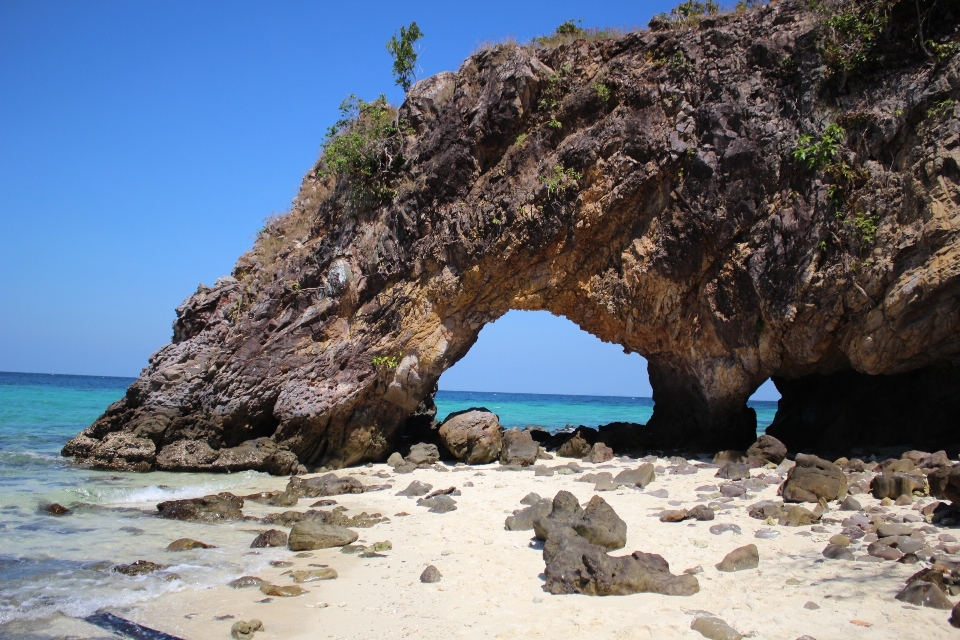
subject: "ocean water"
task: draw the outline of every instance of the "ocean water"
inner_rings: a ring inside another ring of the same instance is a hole
[[[474,407],[484,407],[497,414],[502,424],[509,428],[532,425],[541,426],[551,431],[578,426],[594,427],[618,421],[646,424],[653,412],[653,399],[644,397],[629,397],[483,392],[439,390],[436,397],[437,419],[442,421],[450,413]],[[758,433],[763,433],[772,422],[777,408],[777,401],[751,401],[747,404],[757,412]]]
[[[165,592],[213,587],[244,575],[253,575],[284,552],[265,548],[258,555],[238,554],[235,549],[246,549],[251,538],[251,524],[242,522],[211,525],[162,520],[155,516],[158,501],[196,497],[225,490],[244,496],[278,481],[253,471],[231,474],[120,473],[86,470],[59,456],[63,443],[88,425],[110,404],[121,397],[133,379],[125,378],[0,373],[0,541],[0,638],[105,638],[103,631],[77,621],[103,608],[122,613],[123,607],[154,598]],[[653,407],[650,398],[632,398],[440,391],[437,397],[438,417],[473,406],[484,406],[497,413],[506,427],[537,425],[553,430],[572,425],[596,426],[616,421],[647,422]],[[170,541],[184,536],[203,540],[215,525],[222,548],[172,554],[163,550]],[[143,558],[171,565],[165,570],[137,578],[112,572],[111,567]],[[777,403],[754,403],[762,428],[771,422]],[[54,501],[71,509],[71,515],[56,517],[41,510]]]

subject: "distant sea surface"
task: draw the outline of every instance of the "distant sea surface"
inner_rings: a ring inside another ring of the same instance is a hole
[[[208,588],[244,575],[254,575],[273,558],[267,549],[260,556],[231,553],[226,548],[209,550],[187,562],[188,555],[165,571],[134,578],[111,572],[112,565],[140,560],[146,549],[163,549],[170,541],[184,536],[202,539],[209,525],[160,520],[155,515],[157,502],[229,491],[242,495],[260,490],[265,475],[252,471],[230,474],[182,473],[121,473],[84,470],[58,454],[65,442],[90,424],[112,403],[122,397],[132,378],[0,373],[0,540],[0,638],[104,637],[102,632],[68,625],[103,608],[121,608],[169,591]],[[596,426],[616,421],[647,422],[653,410],[651,398],[440,391],[437,396],[438,420],[455,411],[481,405],[497,413],[505,427],[538,425],[554,431],[570,425]],[[249,525],[242,523],[217,524],[220,535],[237,538],[231,547],[244,548],[249,544]],[[761,430],[773,419],[776,402],[753,402]],[[73,513],[63,517],[50,516],[40,509],[52,501],[67,506]],[[177,573],[179,580],[165,579],[168,572]]]
[[[595,427],[613,422],[631,422],[645,424],[651,417],[654,404],[652,399],[647,397],[631,397],[483,392],[441,390],[436,394],[437,419],[442,421],[450,413],[474,407],[484,407],[497,414],[501,423],[508,428],[535,425],[554,431],[571,426],[581,426]],[[754,408],[757,414],[758,433],[762,433],[772,422],[777,408],[777,401],[749,401],[748,406]]]

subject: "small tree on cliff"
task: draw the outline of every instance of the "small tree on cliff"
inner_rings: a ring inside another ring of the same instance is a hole
[[[418,56],[414,46],[415,42],[424,36],[415,21],[407,27],[401,26],[399,30],[399,40],[395,33],[385,46],[394,59],[393,70],[397,85],[401,86],[406,93],[410,88],[415,77],[415,70]]]

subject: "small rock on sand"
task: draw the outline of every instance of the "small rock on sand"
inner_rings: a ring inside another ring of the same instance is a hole
[[[712,525],[709,529],[710,533],[716,535],[720,535],[726,532],[731,532],[737,535],[741,535],[741,529],[738,525],[730,523],[723,523],[721,524]]]
[[[322,524],[312,520],[305,520],[295,524],[291,530],[288,540],[288,547],[294,551],[304,551],[343,546],[358,540],[358,534],[351,530],[337,525]]]
[[[719,571],[728,572],[733,572],[757,568],[759,564],[759,555],[758,548],[752,543],[729,552],[716,567]]]
[[[263,625],[261,621],[256,619],[252,619],[249,621],[238,621],[233,624],[231,628],[231,636],[236,640],[250,640],[255,632],[264,631]]]
[[[259,587],[262,593],[268,596],[285,597],[295,597],[308,592],[298,585],[290,585],[280,586],[266,583],[262,583]]]
[[[423,583],[434,583],[439,582],[442,577],[442,575],[434,565],[428,565],[423,571],[420,576],[420,581]]]
[[[427,495],[434,486],[417,480],[413,480],[406,488],[395,495],[400,496],[413,497]]]
[[[258,577],[254,576],[243,576],[228,583],[228,586],[236,589],[256,586],[259,587],[260,585],[265,583],[265,581]]]
[[[713,616],[700,616],[695,619],[691,625],[691,629],[699,633],[710,640],[741,640],[743,636],[721,619]]]
[[[338,576],[337,570],[327,567],[322,568],[297,571],[292,572],[291,577],[294,583],[303,583],[324,580],[336,579]]]

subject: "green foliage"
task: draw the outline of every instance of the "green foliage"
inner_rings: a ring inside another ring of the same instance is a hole
[[[874,240],[879,224],[879,216],[875,215],[870,215],[863,212],[857,212],[851,222],[858,234],[862,242],[866,244],[871,244]]]
[[[927,110],[926,114],[927,118],[938,118],[953,113],[956,103],[953,99],[948,98],[937,101],[934,106]]]
[[[400,153],[403,132],[394,119],[394,112],[383,95],[371,102],[367,102],[351,94],[340,106],[341,118],[328,129],[323,146],[322,166],[317,172],[320,177],[333,175],[349,179],[352,187],[351,198],[357,205],[367,201],[381,202],[391,198],[396,194],[390,187],[391,172],[403,163]]]
[[[942,62],[948,59],[960,51],[960,43],[954,42],[937,43],[936,41],[928,39],[924,43],[925,47],[929,49],[934,57],[939,61]]]
[[[562,124],[557,117],[557,110],[567,86],[567,76],[570,71],[569,65],[564,65],[559,71],[548,76],[538,104],[540,110],[547,112],[550,116],[547,126],[556,129],[562,128]]]
[[[792,155],[795,161],[805,163],[809,169],[821,169],[834,159],[840,150],[840,146],[845,137],[845,131],[840,125],[833,123],[827,127],[820,141],[815,141],[812,135],[802,134],[798,137],[795,148]]]
[[[669,14],[665,13],[658,14],[658,18],[677,24],[685,24],[702,16],[709,15],[715,15],[719,13],[720,7],[718,3],[711,0],[707,0],[704,2],[697,0],[686,0],[670,10]],[[744,3],[744,11],[747,7],[747,3]]]
[[[841,0],[838,6],[823,6],[822,11],[832,14],[821,22],[821,49],[825,60],[832,73],[842,75],[844,79],[851,74],[867,71],[869,67],[877,63],[878,57],[876,50],[877,41],[887,26],[889,19],[886,14],[887,2],[865,2],[857,3],[852,0]]]
[[[411,22],[408,27],[401,26],[399,30],[399,40],[395,33],[385,46],[393,58],[393,73],[395,77],[396,84],[402,87],[406,93],[410,88],[415,77],[415,70],[418,56],[414,45],[423,35],[416,22]]]
[[[372,358],[371,362],[375,368],[390,370],[395,369],[399,364],[400,359],[399,356],[376,356]]]
[[[301,286],[299,282],[294,280],[290,280],[285,283],[288,289],[293,292],[297,292],[301,291]]]
[[[578,25],[583,23],[582,19],[569,19],[557,27],[555,31],[555,35],[571,35],[575,37],[583,36],[584,30]]]
[[[603,102],[607,102],[610,100],[612,93],[610,88],[605,84],[600,82],[594,83],[594,89],[598,98]]]
[[[561,129],[562,127],[562,123],[558,120],[555,118],[553,118],[547,122],[547,126],[556,129]]]
[[[553,195],[562,193],[569,189],[578,187],[578,181],[583,177],[581,173],[577,172],[572,169],[565,169],[560,164],[553,166],[552,173],[545,175],[541,175],[538,179],[547,186],[548,195],[553,196]]]
[[[517,136],[514,143],[514,147],[522,147],[529,135],[525,133]]]

